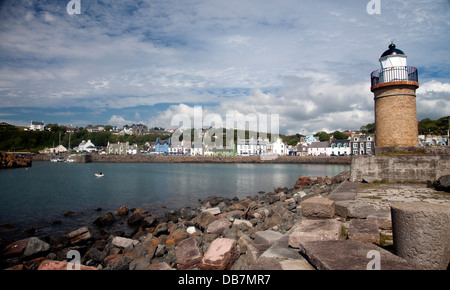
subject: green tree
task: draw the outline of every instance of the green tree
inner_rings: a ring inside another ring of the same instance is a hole
[[[331,136],[327,133],[323,131],[320,131],[313,135],[316,137],[318,137],[321,142],[328,141],[329,141],[330,137]]]
[[[368,124],[360,127],[360,131],[363,133],[369,134],[373,134],[375,131],[375,123],[370,123]]]
[[[332,134],[335,139],[338,140],[347,140],[348,138],[348,136],[342,132],[338,131],[334,131]]]
[[[423,119],[419,122],[418,126],[419,134],[425,134],[442,135],[446,135],[449,127],[449,116],[446,116],[441,118],[437,120],[432,120],[428,118]]]

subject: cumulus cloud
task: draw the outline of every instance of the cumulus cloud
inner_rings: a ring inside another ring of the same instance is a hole
[[[125,125],[131,125],[138,122],[133,121],[129,120],[124,120],[126,119],[122,116],[113,115],[108,121],[108,124],[120,127],[122,127]]]
[[[449,65],[448,60],[450,36],[447,32],[450,25],[448,14],[450,4],[444,0],[430,1],[424,0],[383,2],[381,15],[368,15],[365,2],[346,1],[246,0],[212,1],[208,0],[188,1],[166,0],[138,1],[81,1],[81,15],[67,15],[65,1],[47,0],[14,1],[8,0],[0,6],[0,114],[11,108],[31,107],[38,108],[86,108],[85,120],[93,110],[102,112],[97,119],[99,123],[114,121],[120,124],[142,119],[155,126],[169,127],[173,115],[186,114],[196,106],[202,106],[204,113],[215,114],[224,119],[227,113],[242,116],[253,114],[280,114],[280,131],[291,132],[358,128],[373,121],[373,97],[370,91],[370,72],[379,67],[378,59],[392,38],[408,56],[408,63],[419,68],[421,86],[418,91],[418,116],[441,113],[448,108]],[[118,111],[152,107],[149,114],[140,113],[141,119]],[[23,121],[24,116],[15,115],[17,122]]]

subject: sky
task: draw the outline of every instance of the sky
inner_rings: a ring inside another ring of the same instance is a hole
[[[355,129],[374,121],[374,102],[370,87],[370,72],[380,68],[379,59],[392,40],[408,57],[408,65],[418,67],[420,88],[416,92],[418,119],[437,119],[450,114],[450,1],[436,0],[371,0],[379,14],[367,11],[369,0],[320,1],[280,0],[178,0],[114,1],[79,0],[80,14],[68,13],[68,0],[1,0],[0,5],[0,122],[28,126],[31,120],[78,126],[105,124],[120,126],[141,123],[151,127],[178,128],[175,116],[193,116],[196,107],[201,109],[203,122],[209,114],[225,124],[226,116],[245,118],[278,115],[280,133],[288,134]]]

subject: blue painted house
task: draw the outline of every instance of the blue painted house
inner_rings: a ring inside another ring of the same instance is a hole
[[[162,154],[169,154],[169,149],[171,146],[171,139],[167,140],[160,140],[159,137],[156,141],[155,146],[155,153]]]

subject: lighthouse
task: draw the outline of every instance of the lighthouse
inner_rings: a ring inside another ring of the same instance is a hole
[[[417,68],[407,65],[407,55],[401,50],[396,48],[395,44],[391,43],[388,48],[381,56],[379,60],[381,68],[371,73],[371,90],[374,94],[375,112],[375,135],[376,133],[375,147],[413,147],[418,146],[418,127],[416,103],[416,90],[419,86]]]

